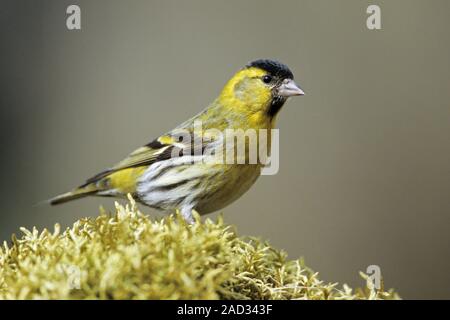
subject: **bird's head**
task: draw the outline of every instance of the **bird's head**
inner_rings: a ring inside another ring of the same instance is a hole
[[[260,59],[249,63],[239,71],[229,80],[221,94],[220,99],[221,103],[237,110],[238,112],[250,115],[253,114],[274,118],[289,97],[305,94],[293,80],[294,76],[287,66],[274,60]]]

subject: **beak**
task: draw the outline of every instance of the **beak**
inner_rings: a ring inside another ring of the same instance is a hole
[[[287,97],[303,95],[305,94],[303,90],[291,79],[285,79],[278,89],[278,93],[279,95],[287,98]]]

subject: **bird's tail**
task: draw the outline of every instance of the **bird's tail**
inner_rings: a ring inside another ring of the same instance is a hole
[[[48,203],[52,205],[56,205],[64,203],[69,201],[96,194],[98,191],[95,185],[91,184],[89,185],[77,188],[73,190],[59,195],[52,198],[48,200]]]

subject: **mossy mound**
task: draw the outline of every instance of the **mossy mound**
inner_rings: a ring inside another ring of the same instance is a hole
[[[257,239],[238,237],[231,227],[224,224],[220,217],[216,223],[207,218],[203,223],[198,217],[195,225],[186,225],[180,216],[171,216],[159,221],[152,220],[137,209],[134,201],[130,198],[130,204],[123,206],[117,204],[115,214],[102,213],[96,218],[83,218],[61,234],[59,225],[55,225],[54,232],[21,229],[24,234],[20,240],[13,235],[11,244],[4,243],[0,250],[0,299],[7,299],[368,299],[390,299],[399,297],[392,291],[375,290],[368,281],[368,288],[355,291],[345,285],[340,288],[336,283],[325,283],[299,260],[286,260],[286,254]]]

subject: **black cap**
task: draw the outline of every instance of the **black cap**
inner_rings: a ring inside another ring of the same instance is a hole
[[[244,67],[248,68],[253,67],[259,68],[266,71],[270,74],[275,77],[278,77],[284,79],[292,79],[294,78],[293,74],[287,66],[277,61],[268,59],[258,59],[260,60],[256,60],[249,63]]]

